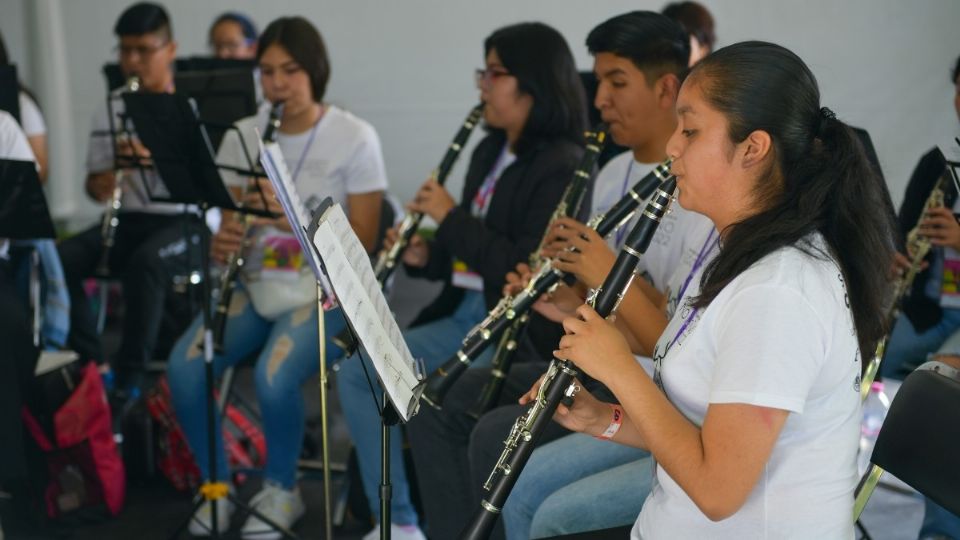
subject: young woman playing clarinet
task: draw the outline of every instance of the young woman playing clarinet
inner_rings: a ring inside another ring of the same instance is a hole
[[[633,539],[854,538],[852,511],[860,417],[859,389],[863,356],[871,354],[883,331],[894,223],[883,212],[883,190],[852,130],[821,105],[816,79],[800,58],[778,45],[748,41],[719,50],[695,66],[681,88],[677,104],[679,124],[668,145],[683,207],[710,217],[720,234],[720,254],[693,275],[677,310],[655,347],[656,375],[651,379],[635,361],[622,334],[585,305],[578,309],[579,318],[567,318],[556,356],[573,361],[586,373],[606,384],[620,401],[620,406],[605,405],[581,390],[570,408],[561,407],[555,418],[568,428],[650,450],[657,464],[655,483],[632,530]]]

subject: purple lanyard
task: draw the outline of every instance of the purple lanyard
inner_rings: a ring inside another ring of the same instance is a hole
[[[694,263],[679,292],[678,308],[684,297],[684,295],[693,277],[697,272],[705,261],[706,257],[712,250],[712,241],[714,237],[715,230],[711,230]],[[693,320],[698,312],[698,308],[694,308],[691,312],[685,319],[679,330],[670,343],[667,349],[668,352],[676,343],[686,330]]]
[[[623,180],[620,198],[621,199],[625,196],[628,188],[628,184],[631,174],[634,161],[631,156],[631,159],[626,174]],[[628,228],[625,224],[616,231],[615,238],[615,245],[618,248],[622,246],[623,239],[627,231]]]
[[[303,165],[308,152],[314,141],[318,126],[323,119],[323,115],[319,118],[312,128],[308,139],[296,166],[291,181],[294,185]]]
[[[472,207],[473,213],[479,217],[485,217],[488,205],[496,188],[497,182],[503,171],[499,169],[507,154],[507,146],[504,146],[494,165],[478,191],[474,197]]]

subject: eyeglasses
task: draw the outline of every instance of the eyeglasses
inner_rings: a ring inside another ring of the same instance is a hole
[[[120,57],[128,57],[136,55],[140,58],[146,59],[170,43],[169,41],[164,41],[163,43],[152,46],[143,45],[131,46],[118,45],[114,47],[114,52],[119,53]]]
[[[209,46],[211,50],[215,55],[226,54],[234,54],[241,50],[242,48],[250,46],[256,40],[245,39],[239,42],[222,42],[210,43]]]
[[[475,81],[478,88],[483,88],[490,85],[495,80],[501,77],[511,75],[507,70],[500,68],[487,68],[483,69],[475,69]]]

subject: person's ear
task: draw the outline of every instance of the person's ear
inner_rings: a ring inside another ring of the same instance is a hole
[[[772,152],[772,140],[768,132],[761,130],[755,130],[749,134],[745,140],[739,143],[738,153],[740,157],[741,166],[746,169],[754,167],[764,162]]]

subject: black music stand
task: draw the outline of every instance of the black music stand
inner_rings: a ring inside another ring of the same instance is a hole
[[[392,403],[385,389],[381,391],[381,401],[377,400],[376,393],[367,373],[367,378],[370,383],[371,397],[379,413],[381,420],[381,480],[379,493],[380,497],[380,540],[391,540],[391,509],[392,495],[390,451],[390,428],[400,422],[401,417]],[[312,239],[315,235],[321,221],[324,211],[333,204],[331,198],[326,198],[314,213],[307,232],[307,238]],[[358,362],[364,363],[362,342],[345,312],[341,308],[341,315],[346,323],[346,327],[354,343],[361,345],[357,347]],[[321,274],[329,275],[322,255],[310,241],[303,249],[308,249],[315,254],[319,267],[316,271],[319,280]],[[325,335],[319,338],[325,340]],[[366,374],[366,368],[363,364],[363,368]],[[377,381],[381,380],[378,374]]]
[[[256,61],[251,59],[220,58],[211,56],[193,56],[189,57],[176,59],[174,68],[177,73],[182,73],[200,71],[225,70],[245,70],[251,73],[256,67]]]
[[[258,175],[248,155],[249,169],[217,165],[205,125],[200,121],[194,107],[185,96],[176,94],[146,94],[124,93],[126,115],[132,122],[138,137],[151,154],[150,159],[159,172],[170,195],[166,197],[155,196],[147,183],[145,187],[152,201],[198,205],[204,222],[208,208],[217,207],[265,217],[278,217],[270,212],[237,207],[220,177],[219,170],[229,170],[252,177]],[[211,504],[211,535],[219,539],[218,521],[216,500],[225,498],[242,510],[252,514],[287,538],[297,538],[294,534],[247,505],[229,492],[226,483],[217,481],[215,436],[215,408],[213,396],[213,361],[209,275],[209,247],[204,239],[201,246],[203,284],[202,299],[206,402],[209,476],[205,481],[190,514],[171,536],[175,539],[191,521],[195,512],[205,503]],[[266,208],[265,195],[257,186],[261,199]],[[243,144],[242,133],[238,132]]]
[[[55,231],[43,191],[40,184],[35,162],[18,160],[0,159],[0,237],[16,240],[49,239],[55,238]]]
[[[177,71],[174,80],[176,93],[185,95],[192,99],[196,104],[200,120],[207,126],[213,147],[218,148],[227,130],[236,122],[242,118],[255,115],[257,111],[257,102],[252,67],[226,69],[215,64],[206,69],[196,69],[188,71]]]

